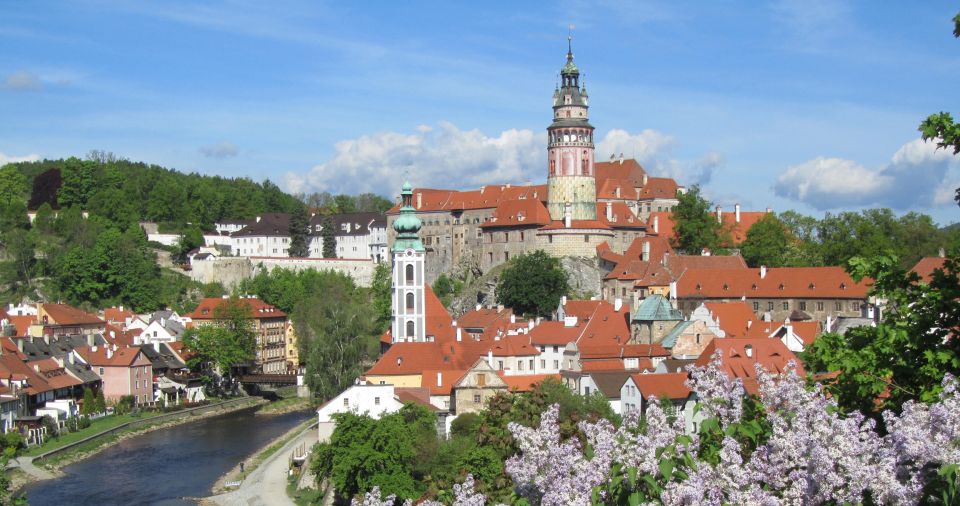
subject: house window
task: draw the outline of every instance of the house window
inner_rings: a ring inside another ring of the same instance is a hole
[[[519,232],[520,236],[520,241],[523,241],[524,239],[524,232],[522,231]]]
[[[343,406],[345,407],[349,407],[349,400],[348,398],[344,398],[343,401]]]
[[[485,373],[481,373],[477,375],[477,382],[478,386],[482,386],[480,387],[486,386],[486,377]]]
[[[774,303],[773,301],[769,301],[768,304],[768,311],[772,311],[774,308]]]
[[[413,283],[414,281],[414,268],[412,264],[407,264],[405,268],[405,272],[406,282],[409,283]]]
[[[837,311],[841,311],[842,309],[842,302],[838,301],[836,301],[835,304],[835,310]]]
[[[587,235],[584,235],[584,242],[589,242],[590,235],[589,237],[588,233]]]
[[[559,360],[554,360],[553,363],[553,369],[559,369]]]
[[[380,405],[380,397],[375,397],[374,402],[375,400],[375,405]]]
[[[585,395],[590,395],[591,391],[591,390],[589,386],[585,386],[584,389]]]
[[[406,336],[411,339],[414,335],[415,331],[415,325],[413,321],[412,320],[406,322]]]
[[[534,370],[534,359],[530,359],[529,362],[529,370],[532,371]]]
[[[498,370],[503,370],[504,366],[504,365],[502,360],[498,360]]]
[[[855,301],[851,302],[851,307],[853,311],[859,311],[860,309],[860,302],[858,301]]]
[[[753,309],[754,311],[758,311],[759,309],[759,302],[753,302]]]
[[[545,359],[541,359],[540,364],[541,369],[546,369],[546,361]]]
[[[509,252],[504,252],[504,261],[509,261]]]
[[[553,353],[558,353],[558,346],[556,345],[554,345],[552,349]]]
[[[822,301],[818,301],[817,304],[817,310],[819,311],[823,311],[824,309],[824,304]]]
[[[104,369],[105,368],[101,367],[99,369],[99,375],[101,375],[101,377],[104,373]]]
[[[789,310],[789,303],[788,301],[784,301],[782,304],[783,311],[784,310]]]
[[[408,292],[405,297],[406,299],[406,309],[410,311],[414,310],[415,300],[414,294],[412,292]]]
[[[524,365],[523,361],[518,359],[517,361],[517,365],[518,371],[523,371],[524,369]]]
[[[806,301],[800,301],[799,304],[800,310],[804,311],[807,309],[806,306]]]
[[[474,394],[474,402],[476,403],[480,403],[481,401],[481,396],[478,392],[478,394]]]

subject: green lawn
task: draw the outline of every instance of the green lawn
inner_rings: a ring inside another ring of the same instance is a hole
[[[48,438],[46,442],[42,445],[29,448],[23,454],[29,456],[35,456],[46,452],[75,442],[100,432],[116,427],[121,424],[135,420],[142,420],[151,418],[159,415],[159,413],[151,413],[137,416],[131,414],[117,415],[109,415],[92,421],[91,426],[75,432],[66,433],[61,435],[57,438]]]
[[[305,410],[312,407],[312,399],[306,398],[290,397],[292,398],[285,398],[263,405],[258,411],[258,413],[265,414],[284,412],[288,410]]]

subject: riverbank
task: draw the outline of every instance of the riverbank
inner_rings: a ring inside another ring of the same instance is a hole
[[[34,451],[11,461],[12,466],[21,470],[15,477],[17,481],[16,486],[11,488],[19,492],[22,488],[30,483],[60,476],[62,468],[90,457],[121,441],[153,431],[227,413],[251,408],[269,402],[259,397],[245,397],[170,413],[166,413],[124,421],[111,427],[81,439],[49,447],[41,452]]]
[[[241,474],[239,463],[230,471],[221,476],[212,489],[214,495],[198,500],[201,505],[210,506],[214,505],[223,506],[235,504],[262,504],[270,506],[293,506],[293,502],[286,493],[290,457],[296,447],[303,446],[308,452],[317,441],[318,435],[314,420],[310,419],[271,441],[242,461],[245,465]],[[227,487],[227,483],[236,484],[236,487]]]
[[[288,413],[298,411],[305,411],[314,409],[314,404],[312,399],[308,398],[294,397],[290,397],[271,402],[263,406],[257,410],[256,414],[261,415],[275,415]]]

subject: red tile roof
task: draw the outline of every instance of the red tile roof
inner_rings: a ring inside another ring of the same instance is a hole
[[[49,316],[50,320],[48,324],[55,325],[90,325],[102,324],[106,323],[95,315],[83,311],[75,307],[64,304],[56,304],[47,303],[40,304],[40,308]]]
[[[611,359],[606,359],[583,361],[581,365],[581,370],[584,372],[611,371],[621,371],[625,370],[625,366],[623,360],[618,358],[609,358]]]
[[[666,199],[676,199],[679,186],[674,179],[669,178],[655,177],[648,177],[647,185],[641,188],[639,195],[639,200]]]
[[[30,315],[13,315],[8,318],[11,324],[15,326],[16,330],[16,336],[27,336],[29,331],[29,327],[36,322],[36,316]]]
[[[286,318],[287,314],[255,297],[244,297],[236,300],[248,307],[250,311],[250,316],[257,319],[266,318]],[[217,318],[216,313],[218,308],[225,302],[232,299],[222,298],[205,298],[200,302],[195,310],[187,316],[195,320],[212,320]]]
[[[49,386],[54,389],[58,389],[69,388],[74,386],[83,385],[82,381],[70,375],[65,368],[52,358],[49,358],[27,362],[28,367],[33,368],[36,374],[40,375]]]
[[[769,338],[724,338],[711,340],[695,364],[699,366],[705,366],[709,364],[715,352],[719,350],[721,354],[721,368],[732,379],[740,378],[749,393],[754,394],[758,391],[756,376],[755,364],[759,364],[767,371],[774,374],[780,374],[786,371],[787,363],[792,360],[796,363],[796,370],[799,375],[804,375],[803,368],[796,356],[779,339]]]
[[[506,375],[501,371],[497,371],[498,375],[502,378],[507,385],[509,391],[516,392],[528,392],[532,390],[534,386],[542,382],[548,378],[553,378],[560,379],[560,374],[519,375]]]
[[[367,370],[365,374],[378,376],[387,375],[420,375],[426,370],[434,370],[447,368],[454,369],[461,369],[452,354],[443,352],[439,343],[435,342],[400,342],[392,345],[371,368]]]
[[[551,218],[548,211],[541,201],[537,199],[525,199],[521,200],[506,200],[499,203],[493,212],[493,216],[490,220],[480,225],[481,228],[488,228],[522,226],[541,226],[551,223]]]
[[[136,316],[134,312],[122,308],[112,307],[104,309],[104,318],[107,322],[121,325],[125,325],[126,319]]]
[[[599,202],[596,205],[596,214],[599,221],[611,228],[624,229],[644,229],[647,225],[635,215],[625,203],[617,201],[607,203]],[[607,220],[607,207],[609,203],[611,210],[611,219]]]
[[[566,327],[562,321],[545,321],[530,330],[529,334],[532,344],[537,345],[553,345],[564,346],[568,343],[575,342],[583,330],[583,324],[578,322],[578,326]]]
[[[447,395],[451,394],[453,386],[469,371],[464,369],[438,370],[427,369],[422,372],[421,387],[429,389],[430,395]],[[438,375],[440,380],[438,385]]]
[[[748,330],[748,321],[751,328],[756,322],[757,318],[749,303],[741,301],[735,302],[706,302],[704,305],[710,312],[715,322],[719,320],[719,328],[724,331],[726,337],[745,337]]]
[[[917,273],[923,282],[928,283],[932,280],[932,277],[935,270],[940,269],[942,270],[944,266],[946,258],[942,257],[923,257],[910,271]]]
[[[602,179],[597,177],[597,199],[620,199],[634,201],[639,199],[639,195],[632,181],[625,179],[613,179],[615,178]]]
[[[432,411],[438,411],[438,408],[430,404],[430,394],[429,390],[425,388],[407,387],[396,387],[394,390],[395,397],[401,404],[412,403],[421,405]]]
[[[493,343],[490,349],[493,356],[501,357],[518,356],[535,356],[539,355],[539,351],[535,347],[530,344],[528,335],[519,335],[507,336]]]
[[[496,307],[490,308],[481,307],[480,309],[473,309],[465,313],[457,319],[458,325],[463,329],[480,329],[481,333],[497,321],[505,318],[508,319],[513,313],[512,309],[508,308],[501,309]]]
[[[760,277],[761,269],[687,269],[677,281],[678,298],[716,298],[733,299],[742,298],[840,298],[845,299],[866,298],[871,281],[866,279],[857,284],[842,267],[785,267],[781,268],[768,268],[764,277]]]
[[[540,228],[540,230],[559,230],[564,229],[587,230],[610,230],[611,227],[602,221],[596,220],[571,220],[571,227],[566,227],[564,221],[558,220]]]
[[[641,395],[645,399],[666,397],[674,400],[685,399],[690,395],[691,390],[686,384],[688,377],[688,373],[684,372],[678,373],[666,373],[638,374],[630,375]]]
[[[675,238],[674,229],[674,225],[671,212],[656,211],[649,214],[647,222],[647,235],[656,235],[671,240]]]
[[[465,191],[417,188],[413,190],[413,204],[417,211],[447,211],[477,209],[492,209],[497,207],[501,201],[526,199],[547,200],[547,190],[546,185],[523,186],[491,185],[477,190],[469,190]],[[395,205],[386,214],[396,214],[399,210],[399,205]]]
[[[92,366],[117,367],[129,367],[135,365],[139,362],[149,364],[149,360],[143,355],[138,347],[118,347],[116,350],[108,351],[107,346],[98,346],[94,347],[84,346],[82,347],[74,348],[84,361]]]
[[[611,179],[625,182],[635,188],[643,187],[643,178],[646,172],[642,166],[634,159],[624,159],[622,162],[619,160],[596,162],[594,166],[594,173],[598,181]]]

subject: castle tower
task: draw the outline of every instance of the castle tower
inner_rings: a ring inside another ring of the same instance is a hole
[[[580,73],[573,60],[572,37],[568,37],[567,62],[561,70],[561,81],[559,87],[555,89],[553,101],[553,121],[548,128],[548,210],[553,220],[564,220],[568,210],[572,220],[596,220],[596,186],[594,168],[594,128],[588,121],[587,90],[580,84]]]
[[[393,259],[392,284],[393,288],[392,303],[392,342],[425,342],[425,248],[418,236],[422,224],[420,219],[416,217],[412,201],[412,188],[409,183],[405,183],[402,190],[402,205],[397,219],[392,223],[397,236],[391,251]]]

